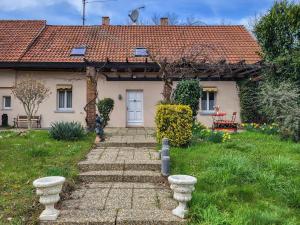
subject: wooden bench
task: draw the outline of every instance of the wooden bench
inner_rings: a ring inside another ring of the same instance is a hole
[[[20,115],[18,115],[17,118],[14,118],[14,127],[18,128],[20,127],[20,123],[28,123],[28,116]],[[37,129],[38,128],[41,128],[41,116],[32,116],[31,120],[32,124],[36,124]]]

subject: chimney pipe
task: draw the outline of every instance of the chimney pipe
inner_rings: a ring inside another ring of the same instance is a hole
[[[107,16],[103,16],[102,19],[102,25],[110,25],[110,18]]]
[[[160,25],[165,26],[169,25],[169,19],[166,17],[164,17],[160,19]]]

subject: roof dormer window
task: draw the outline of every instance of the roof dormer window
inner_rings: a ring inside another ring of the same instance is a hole
[[[137,48],[135,48],[134,51],[134,56],[137,57],[145,57],[149,56],[147,48],[139,47]]]
[[[76,47],[71,50],[70,56],[85,56],[86,51],[86,47],[84,46],[79,46],[81,47]]]

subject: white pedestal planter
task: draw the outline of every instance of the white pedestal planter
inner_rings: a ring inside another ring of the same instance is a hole
[[[39,202],[44,205],[45,205],[45,209],[41,214],[39,218],[40,220],[47,221],[52,220],[56,220],[59,214],[59,210],[54,209],[54,204],[58,202],[60,198],[59,193],[61,192],[63,183],[65,182],[65,178],[64,177],[56,176],[52,176],[50,177],[46,177],[38,179],[33,182],[34,187],[38,189],[37,190],[36,192],[38,196],[40,196]]]
[[[194,186],[197,182],[197,179],[194,177],[186,175],[173,175],[168,177],[168,181],[172,185],[170,186],[174,193],[173,198],[179,202],[179,203],[178,207],[173,210],[172,211],[173,215],[177,216],[183,219],[188,211],[187,206],[187,202],[191,200],[192,199],[192,195],[191,195],[194,190]]]

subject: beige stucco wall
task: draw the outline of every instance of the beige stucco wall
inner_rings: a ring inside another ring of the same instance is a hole
[[[126,103],[127,98],[126,93],[127,90],[143,90],[144,100],[144,127],[154,127],[155,108],[156,104],[162,99],[160,94],[163,87],[163,83],[158,81],[107,81],[104,79],[99,79],[98,84],[98,95],[100,99],[105,97],[109,97],[113,99],[115,103],[115,106],[110,119],[108,126],[113,127],[123,127],[127,126]],[[123,97],[120,101],[119,95]]]
[[[161,94],[163,86],[163,82],[157,81],[107,81],[104,79],[100,79],[98,82],[98,88],[99,98],[109,97],[115,100],[115,107],[111,115],[111,119],[108,126],[113,127],[123,127],[127,125],[126,110],[126,90],[143,90],[144,94],[144,127],[151,127],[155,126],[154,120],[155,114],[155,106],[162,98]],[[238,91],[236,87],[236,82],[232,81],[202,81],[200,84],[204,87],[216,87],[218,90],[216,97],[216,105],[220,105],[221,111],[227,112],[228,116],[226,117],[231,118],[232,112],[237,112],[238,116],[237,120],[239,123],[240,119],[239,114],[240,114],[239,103]],[[207,126],[212,126],[212,116],[203,114],[199,110],[198,120]],[[123,97],[120,101],[119,95]],[[174,84],[174,89],[176,86],[176,81]]]
[[[42,103],[37,114],[42,116],[42,127],[49,127],[52,122],[61,121],[76,121],[81,122],[85,127],[85,114],[84,107],[86,103],[86,86],[85,73],[71,72],[49,72],[41,71],[31,72],[2,70],[0,73],[0,100],[1,104],[0,111],[0,115],[7,113],[9,117],[9,124],[12,125],[12,119],[18,115],[23,115],[24,111],[18,99],[13,98],[10,87],[12,87],[16,80],[21,79],[29,75],[44,82],[46,86],[50,88],[51,96]],[[163,82],[157,81],[108,81],[102,77],[98,80],[98,86],[99,100],[107,96],[115,100],[115,106],[109,124],[110,127],[124,127],[127,125],[126,104],[126,90],[143,90],[144,98],[144,127],[154,127],[155,105],[163,98],[161,94],[163,87]],[[235,81],[202,81],[200,84],[204,87],[216,87],[218,90],[216,97],[216,104],[220,106],[221,110],[227,113],[229,118],[234,111],[238,112],[238,121],[240,121],[240,114],[238,92]],[[73,90],[73,111],[70,113],[61,113],[57,112],[57,92],[56,88],[58,84],[72,84]],[[207,126],[211,126],[212,120],[211,115],[203,115],[199,110],[198,120]],[[12,110],[3,110],[3,96],[12,95]],[[174,87],[176,86],[176,81]]]
[[[34,72],[14,71],[0,71],[0,99],[1,103],[0,112],[1,116],[4,113],[8,114],[9,120],[9,124],[13,126],[12,120],[18,115],[25,115],[24,109],[18,99],[14,98],[9,87],[10,87],[14,84],[16,80],[19,80],[27,76],[31,76],[35,79],[40,80],[49,88],[51,93],[49,97],[41,104],[37,115],[42,115],[42,127],[50,127],[52,122],[61,121],[76,121],[80,122],[85,126],[85,115],[84,108],[86,101],[86,86],[85,73],[67,72],[54,72],[38,71]],[[72,112],[66,112],[62,113],[57,111],[57,84],[71,84],[73,89],[72,96],[73,100],[72,105],[73,109]],[[12,106],[11,110],[3,110],[3,97],[8,95],[12,96]]]
[[[237,122],[240,122],[240,105],[237,86],[235,81],[202,81],[200,83],[202,87],[215,87],[217,88],[216,99],[216,105],[220,105],[220,111],[222,112],[226,112],[227,116],[226,115],[227,119],[231,118],[233,112],[237,112]],[[197,117],[199,121],[207,126],[211,127],[212,123],[212,119],[211,115],[203,114],[200,109]]]

